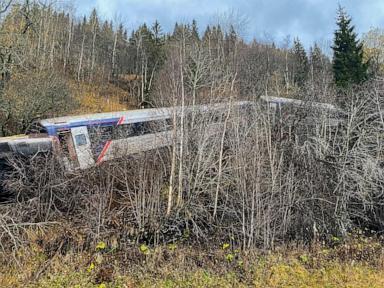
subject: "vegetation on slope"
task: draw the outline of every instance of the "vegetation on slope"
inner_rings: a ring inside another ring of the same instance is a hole
[[[30,246],[18,251],[20,262],[10,262],[2,257],[0,287],[167,287],[334,287],[384,287],[384,252],[381,239],[366,237],[358,233],[346,241],[334,238],[331,247],[313,243],[312,248],[285,247],[271,252],[239,250],[227,243],[214,247],[187,246],[181,243],[155,247],[150,247],[143,244],[124,249],[119,247],[119,243],[106,243],[101,241],[93,248],[93,252],[81,251],[80,247],[71,247],[66,251],[63,245],[52,246],[52,234],[38,235],[30,231]]]
[[[276,47],[275,43],[244,42],[231,25],[210,25],[199,35],[196,22],[176,25],[172,33],[163,33],[159,23],[144,24],[129,34],[121,24],[100,20],[95,9],[88,18],[78,19],[67,11],[26,1],[11,7],[1,22],[1,44],[0,136],[22,133],[36,119],[68,114],[120,110],[141,106],[192,105],[198,103],[228,102],[228,111],[222,115],[199,115],[175,126],[175,132],[184,140],[174,139],[179,145],[122,159],[84,171],[65,172],[62,165],[52,158],[10,159],[14,169],[4,182],[14,197],[10,203],[0,205],[1,286],[72,287],[135,286],[152,286],[159,282],[161,286],[316,286],[382,286],[382,241],[363,238],[354,239],[350,234],[357,228],[383,232],[384,183],[382,143],[384,84],[380,79],[335,93],[330,60],[317,44],[308,55],[298,39],[284,47]],[[288,109],[275,119],[264,106],[258,106],[248,114],[234,110],[231,104],[240,99],[254,100],[264,94],[333,103],[345,95],[345,112],[335,116],[306,106]],[[209,135],[207,127],[225,122],[217,134]],[[283,245],[306,244],[307,248],[290,250]],[[333,120],[340,121],[340,125],[328,125]]]

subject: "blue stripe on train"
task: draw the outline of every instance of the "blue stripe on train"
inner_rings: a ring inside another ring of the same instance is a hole
[[[108,126],[115,126],[117,125],[120,118],[111,118],[109,119],[97,120],[81,121],[69,123],[57,124],[45,126],[46,130],[47,129],[49,137],[50,136],[57,136],[57,133],[62,130],[85,126],[89,127],[92,126],[99,126],[103,127]]]

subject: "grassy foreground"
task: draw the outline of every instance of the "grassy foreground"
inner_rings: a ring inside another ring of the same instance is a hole
[[[331,248],[326,248],[319,244],[308,249],[298,248],[286,248],[266,253],[259,251],[239,251],[225,243],[220,247],[210,250],[189,246],[172,244],[167,246],[152,248],[142,245],[124,250],[103,242],[96,244],[93,253],[71,250],[67,251],[61,246],[52,248],[34,243],[27,249],[20,250],[13,256],[2,254],[0,270],[0,287],[97,287],[101,288],[112,287],[384,287],[384,255],[382,242],[365,239],[356,239],[346,243],[340,243]]]

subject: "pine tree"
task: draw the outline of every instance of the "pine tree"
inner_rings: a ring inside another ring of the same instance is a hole
[[[294,83],[299,87],[304,87],[308,78],[309,68],[308,58],[305,50],[302,44],[299,39],[295,39],[294,42],[293,52],[294,60]]]
[[[195,42],[199,42],[200,40],[197,24],[197,22],[194,18],[192,22],[191,31],[192,41]]]
[[[159,20],[155,20],[155,21],[152,26],[152,30],[156,44],[158,44],[161,40],[162,28],[159,22],[157,21]]]
[[[345,88],[353,84],[360,84],[368,78],[367,70],[368,68],[368,63],[364,63],[363,58],[363,44],[357,39],[357,35],[354,31],[354,27],[351,23],[352,19],[347,14],[343,8],[339,7],[337,23],[338,28],[335,32],[334,44],[332,48],[334,53],[333,58],[333,66],[334,80],[337,87]]]
[[[233,55],[236,49],[236,45],[238,40],[238,36],[233,25],[230,25],[229,32],[225,34],[225,49],[226,55]]]
[[[206,29],[203,35],[202,40],[204,42],[208,42],[208,41],[210,38],[212,31],[211,33],[211,29],[209,25],[206,28]]]
[[[311,46],[310,52],[310,56],[309,54],[311,68],[312,72],[314,75],[318,75],[321,74],[324,69],[324,66],[327,59],[326,57],[321,50],[317,43],[316,42],[312,48]]]
[[[185,25],[183,24],[178,24],[176,21],[175,25],[172,35],[172,39],[174,40],[178,40],[183,39],[183,36],[185,32]]]
[[[159,22],[156,20],[152,27],[152,31],[154,40],[154,46],[152,50],[153,57],[158,66],[160,66],[164,63],[165,59],[165,53],[164,49],[165,41],[165,36],[163,33],[162,28]]]
[[[317,92],[313,95],[317,101],[324,101],[320,97],[324,94],[327,89],[328,85],[332,82],[332,66],[331,59],[324,54],[321,49],[316,42],[313,47],[310,48],[309,56],[310,74],[309,72],[310,77],[310,81],[312,92]]]

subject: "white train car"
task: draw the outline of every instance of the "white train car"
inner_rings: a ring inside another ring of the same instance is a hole
[[[53,118],[40,121],[41,126],[54,145],[52,145],[56,155],[62,155],[63,162],[69,170],[82,169],[86,169],[105,161],[111,160],[115,158],[168,146],[172,144],[172,131],[174,115],[179,118],[182,111],[182,107],[172,107],[168,108],[157,108],[93,114]],[[192,107],[184,107],[185,116],[192,112],[202,113],[206,113],[214,111],[226,111],[227,104],[212,104],[208,105],[199,105]],[[242,102],[234,102],[233,107],[238,108],[248,106],[251,102],[244,101]]]

